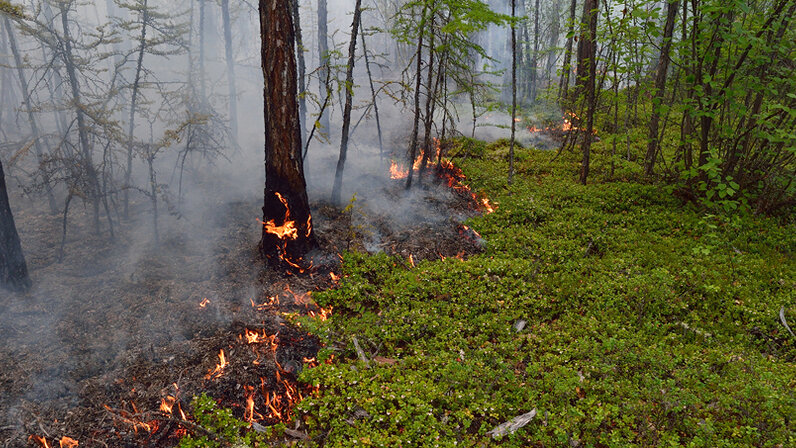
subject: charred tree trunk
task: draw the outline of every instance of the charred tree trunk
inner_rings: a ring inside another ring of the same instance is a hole
[[[319,73],[319,86],[320,98],[325,98],[331,94],[328,84],[322,81],[328,79],[327,75],[329,59],[328,34],[328,23],[327,0],[318,0],[318,8],[317,12],[318,16],[318,45],[320,72]],[[325,132],[328,132],[330,127],[328,112],[324,110],[318,118],[318,122]]]
[[[411,141],[409,155],[409,170],[406,185],[406,190],[410,189],[412,184],[414,171],[413,166],[417,155],[418,143],[418,130],[420,115],[420,92],[422,76],[422,55],[427,6],[424,4],[421,16],[421,21],[419,25],[419,31],[418,42],[415,56],[416,62],[416,79],[414,97],[414,115]]]
[[[34,141],[34,148],[40,168],[44,176],[42,176],[50,210],[52,213],[56,213],[58,209],[52,190],[50,177],[44,164],[44,150],[41,143],[40,138],[41,137],[36,119],[30,101],[31,92],[24,72],[23,63],[16,41],[12,26],[8,18],[4,16],[4,25],[8,38],[9,45],[12,53],[22,91],[23,101]]]
[[[227,69],[227,73],[229,92],[229,106],[230,128],[233,139],[237,144],[238,138],[238,122],[237,99],[237,92],[235,72],[235,64],[232,46],[233,44],[232,40],[231,23],[229,9],[229,0],[221,0],[221,6],[225,45],[225,54]]]
[[[148,10],[147,6],[148,0],[144,0],[143,8],[141,11],[141,26],[140,45],[137,58],[136,69],[132,89],[128,124],[127,159],[127,164],[125,170],[125,177],[123,201],[123,213],[125,218],[129,218],[129,195],[132,170],[134,143],[134,134],[137,103],[143,65],[143,60],[146,48],[147,27],[149,20]]]
[[[575,25],[576,5],[576,0],[571,0],[570,7],[570,16],[568,26],[568,36],[566,44],[562,69],[562,76],[559,87],[559,102],[563,101],[568,95],[570,72],[572,71],[571,62]]]
[[[264,81],[265,163],[266,178],[264,196],[263,219],[264,224],[260,250],[265,258],[276,264],[286,263],[298,268],[302,257],[316,245],[312,225],[301,154],[301,142],[297,96],[297,79],[294,42],[294,29],[289,4],[281,0],[259,0],[259,11],[261,30],[261,52]]]
[[[306,100],[305,96],[306,86],[306,68],[304,56],[304,46],[300,19],[299,4],[299,0],[290,0],[294,24],[296,43],[297,65],[298,69],[299,109],[300,130],[303,143],[305,139],[306,131]]]
[[[594,125],[594,117],[596,102],[595,88],[596,80],[596,40],[598,9],[598,0],[585,0],[583,16],[583,25],[588,24],[588,29],[581,34],[578,56],[578,80],[579,90],[584,88],[587,108],[586,120],[587,124],[583,137],[580,182],[585,185],[589,174],[590,150]]]
[[[10,206],[2,163],[0,160],[0,286],[10,290],[23,292],[28,290],[31,284],[19,237],[16,228]]]
[[[667,3],[667,16],[664,28],[664,32],[660,55],[656,73],[652,103],[652,114],[649,122],[648,145],[645,161],[645,173],[649,176],[653,173],[659,145],[658,136],[658,132],[660,116],[660,108],[663,100],[666,83],[667,73],[669,62],[669,56],[672,40],[672,36],[677,14],[679,10],[679,0],[672,0]]]
[[[511,122],[511,135],[509,155],[509,167],[507,183],[512,186],[514,171],[514,153],[516,126],[516,120],[515,122],[516,112],[517,82],[517,58],[516,35],[516,28],[514,23],[512,22],[511,28],[512,62],[511,70],[512,86],[512,99]],[[513,20],[516,16],[516,0],[511,0],[511,14]]]
[[[331,199],[333,204],[340,204],[341,199],[343,174],[347,155],[353,92],[353,73],[355,61],[356,46],[356,42],[360,26],[361,10],[361,0],[356,0],[350,38],[345,88],[345,102],[343,114],[343,122],[340,151],[335,176]]]

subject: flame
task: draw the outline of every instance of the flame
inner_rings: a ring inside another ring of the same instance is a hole
[[[51,448],[46,439],[46,438],[35,435],[30,435],[32,436],[29,436],[28,440],[32,440],[37,443],[40,447],[45,448]]]
[[[199,307],[201,308],[205,308],[210,302],[210,300],[206,298],[205,298],[200,302]]]
[[[488,198],[482,198],[481,202],[485,209],[487,213],[487,214],[492,213],[496,210],[494,208],[491,204]]]
[[[333,272],[330,272],[329,274],[332,281],[336,283],[340,280],[340,277]]]
[[[172,409],[176,401],[176,397],[170,395],[161,400],[160,408],[160,412],[161,411],[167,414],[172,414]]]
[[[390,167],[390,175],[391,179],[402,179],[407,177],[409,173],[409,169],[403,169],[393,160]]]
[[[514,120],[514,122],[521,122],[521,118],[519,117],[515,117]]]
[[[61,438],[59,442],[60,448],[75,448],[79,446],[79,442],[76,440],[66,436],[65,436]]]
[[[223,373],[223,369],[229,364],[226,360],[225,355],[223,349],[221,349],[218,356],[220,361],[213,370],[212,370],[206,375],[206,379],[210,379],[214,377],[220,377]]]
[[[415,267],[416,265],[412,254],[410,254],[409,257],[409,261],[412,267]]]

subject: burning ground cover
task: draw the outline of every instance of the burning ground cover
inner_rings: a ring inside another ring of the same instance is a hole
[[[462,176],[450,170],[430,175],[424,188],[405,193],[402,182],[385,178],[378,194],[409,210],[424,209],[421,214],[412,214],[413,223],[397,221],[364,195],[343,212],[319,202],[313,206],[313,223],[320,237],[321,250],[312,256],[313,268],[300,276],[293,270],[265,270],[257,255],[258,201],[210,201],[206,212],[186,216],[163,229],[160,245],[125,243],[148,223],[135,223],[117,230],[118,240],[112,244],[77,224],[67,238],[64,262],[57,262],[61,222],[33,213],[18,216],[36,285],[29,296],[3,302],[3,329],[0,362],[5,367],[0,374],[0,441],[7,446],[93,446],[174,446],[186,435],[206,436],[192,399],[206,393],[212,405],[229,410],[231,420],[243,422],[247,428],[269,428],[276,439],[293,440],[300,433],[279,424],[296,420],[295,404],[318,389],[296,380],[300,373],[317,364],[318,338],[308,334],[296,316],[307,316],[320,323],[334,310],[314,304],[314,294],[340,281],[340,258],[345,251],[384,252],[395,255],[406,268],[429,259],[464,259],[482,250],[483,240],[460,221],[485,211],[483,198],[465,188]],[[70,216],[76,224],[84,220],[79,211]]]

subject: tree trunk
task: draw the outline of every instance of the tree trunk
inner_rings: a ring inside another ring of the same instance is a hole
[[[568,95],[570,72],[572,71],[571,62],[575,26],[576,4],[576,0],[571,0],[570,9],[570,15],[568,27],[568,36],[566,45],[562,70],[562,76],[559,87],[559,101],[563,101]]]
[[[30,288],[31,284],[19,237],[16,228],[10,206],[2,163],[0,160],[0,286],[13,291],[26,291]]]
[[[206,0],[199,0],[199,26],[198,30],[199,38],[199,69],[200,99],[203,105],[207,101],[206,90],[205,56],[205,33],[206,11],[205,4]]]
[[[515,141],[516,123],[515,119],[516,115],[517,79],[517,58],[516,35],[516,28],[513,22],[511,26],[512,64],[511,68],[512,90],[511,130],[510,148],[509,155],[509,167],[507,183],[512,186],[514,173],[514,151]],[[511,0],[511,16],[513,20],[516,16],[516,0]]]
[[[435,39],[436,35],[435,28],[435,15],[432,13],[429,29],[430,34],[429,47],[429,60],[427,70],[426,101],[424,119],[424,139],[421,163],[419,167],[419,171],[418,182],[422,185],[425,169],[429,159],[429,155],[431,151],[431,131],[433,123],[433,104],[436,93],[433,85],[436,53],[435,48]],[[438,72],[441,69],[437,67]]]
[[[229,92],[229,109],[230,125],[233,141],[237,143],[238,139],[238,130],[237,93],[235,71],[235,64],[232,47],[233,44],[232,39],[231,24],[229,10],[229,0],[221,0],[221,6],[225,45],[225,54],[227,69],[227,73]]]
[[[539,10],[540,2],[539,0],[535,0],[534,19],[534,33],[533,48],[530,63],[530,97],[531,103],[535,103],[537,95],[537,77],[538,58],[540,34],[539,25]]]
[[[16,41],[12,26],[8,18],[4,16],[4,25],[8,38],[9,45],[13,55],[22,92],[23,100],[23,106],[25,107],[34,142],[34,148],[40,168],[43,174],[42,176],[50,210],[53,214],[58,211],[51,185],[50,177],[44,164],[44,150],[40,141],[40,134],[37,122],[34,115],[30,101],[31,92],[24,72],[23,63]]]
[[[133,158],[135,122],[137,103],[143,65],[143,59],[146,48],[146,44],[147,26],[149,21],[148,0],[144,0],[143,8],[141,11],[141,31],[136,68],[132,89],[128,125],[127,160],[125,175],[123,202],[123,213],[125,218],[129,218],[129,195],[131,179]]]
[[[666,80],[669,61],[669,56],[672,40],[672,35],[677,14],[679,10],[679,0],[672,0],[667,3],[667,13],[662,44],[656,74],[653,92],[652,107],[652,114],[649,122],[648,145],[645,163],[645,171],[646,175],[652,175],[655,163],[659,145],[658,138],[658,131],[660,116],[660,109],[663,98],[666,85]]]
[[[329,59],[328,36],[328,25],[327,0],[318,0],[318,41],[319,63],[320,68],[319,75],[319,86],[320,98],[325,98],[330,95],[329,86],[322,81],[327,79],[326,72],[329,68],[328,65]],[[330,125],[328,112],[324,110],[318,118],[318,122],[325,132],[329,132]]]
[[[348,61],[346,74],[345,93],[345,104],[343,114],[343,122],[340,151],[335,176],[331,199],[333,204],[339,205],[341,201],[343,175],[347,153],[350,125],[353,91],[354,86],[353,81],[353,73],[355,61],[356,46],[356,42],[360,26],[361,10],[361,0],[356,0],[349,47]]]
[[[87,183],[90,191],[86,192],[92,201],[94,216],[94,223],[95,231],[99,232],[100,227],[99,218],[99,202],[100,190],[97,172],[93,161],[91,148],[89,143],[88,132],[81,100],[80,88],[74,63],[68,17],[69,7],[68,3],[59,3],[62,23],[64,50],[62,54],[72,93],[73,104],[75,108],[79,139]]]
[[[379,142],[380,156],[383,156],[383,146],[382,131],[377,99],[377,94],[373,80],[373,77],[371,71],[369,57],[366,44],[365,33],[365,29],[360,19],[360,36],[362,44],[364,57],[371,90],[373,104]]]
[[[263,221],[264,225],[260,249],[262,255],[276,265],[284,263],[300,268],[301,258],[316,245],[312,225],[301,154],[301,142],[297,93],[294,28],[289,4],[281,0],[259,0],[259,11],[261,30],[261,52],[264,81],[265,163],[266,178],[264,194]]]
[[[420,114],[420,91],[422,75],[422,55],[424,35],[424,31],[426,19],[425,15],[427,10],[427,6],[424,2],[419,28],[418,42],[415,56],[416,62],[416,79],[414,99],[414,115],[411,141],[409,155],[409,170],[406,185],[407,190],[411,188],[414,170],[413,167],[417,154],[418,144],[418,130]]]
[[[598,0],[586,0],[584,5],[583,24],[588,24],[588,30],[581,34],[578,56],[578,85],[585,90],[587,106],[587,114],[586,118],[587,124],[583,137],[580,182],[585,185],[589,174],[590,156],[590,150],[593,134],[596,97],[595,93],[596,69],[596,39],[598,12]]]

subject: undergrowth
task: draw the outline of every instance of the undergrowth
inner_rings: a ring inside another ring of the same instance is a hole
[[[456,153],[473,189],[485,192],[498,207],[495,213],[469,220],[486,242],[485,252],[468,260],[425,261],[413,268],[386,255],[345,254],[340,287],[313,296],[321,306],[334,306],[334,314],[327,322],[305,319],[301,323],[325,341],[320,360],[335,354],[334,362],[303,370],[300,379],[319,387],[319,393],[302,401],[297,408],[313,444],[331,447],[368,446],[468,446],[777,447],[796,446],[796,367],[796,340],[781,325],[778,312],[784,307],[792,327],[796,327],[796,233],[791,222],[761,216],[712,214],[692,204],[684,204],[661,186],[635,181],[637,168],[619,164],[611,178],[607,166],[595,166],[592,185],[576,184],[577,157],[520,148],[514,186],[505,188],[506,162],[500,149],[466,140]],[[492,428],[534,408],[538,414],[529,424],[504,438],[492,439],[486,434]],[[354,350],[353,337],[361,344],[362,354]]]

